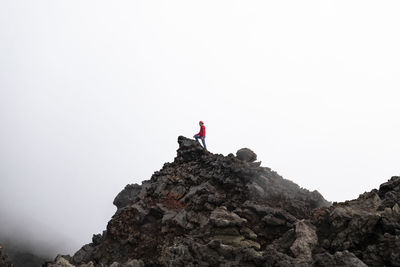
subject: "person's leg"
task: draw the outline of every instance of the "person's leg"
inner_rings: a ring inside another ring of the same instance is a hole
[[[194,136],[196,141],[199,141],[197,140],[201,137],[198,135],[196,135]]]
[[[205,136],[202,138],[203,147],[206,149]]]

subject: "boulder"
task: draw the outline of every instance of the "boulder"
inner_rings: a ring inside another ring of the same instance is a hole
[[[59,254],[56,258],[54,263],[47,265],[47,267],[74,267],[76,266],[72,264],[66,259],[62,256],[60,255]],[[84,267],[86,266],[81,266]]]
[[[81,264],[81,263],[90,261],[92,255],[91,255],[94,249],[94,248],[92,245],[88,244],[86,245],[85,245],[73,255],[72,260],[73,263],[77,264]]]
[[[113,202],[114,205],[119,209],[120,209],[129,205],[135,202],[138,197],[141,190],[141,186],[137,184],[129,184],[116,196]]]
[[[242,218],[233,212],[228,212],[225,206],[222,206],[217,208],[211,213],[210,217],[210,221],[217,227],[239,226],[240,226],[247,222],[247,220],[243,218]]]
[[[243,149],[239,149],[236,153],[236,157],[241,160],[248,162],[253,162],[257,160],[257,156],[251,149],[247,148],[241,148]]]

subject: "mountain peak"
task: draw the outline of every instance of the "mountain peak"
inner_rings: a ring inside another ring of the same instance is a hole
[[[400,210],[397,204],[400,198],[398,180],[394,178],[382,186],[379,190],[352,202],[339,203],[332,206],[316,191],[311,192],[280,176],[269,168],[260,166],[260,162],[254,162],[258,156],[248,148],[240,149],[235,156],[231,154],[225,156],[207,151],[196,141],[179,135],[177,155],[173,162],[164,164],[162,169],[155,172],[149,180],[143,181],[141,185],[134,184],[126,186],[114,200],[117,210],[102,234],[94,235],[91,243],[84,246],[72,256],[59,256],[56,261],[45,266],[61,266],[57,261],[66,260],[77,266],[259,266],[334,266],[348,263],[352,266],[365,266],[364,261],[372,265],[386,264],[388,260],[385,251],[363,247],[364,242],[360,235],[352,235],[351,232],[364,231],[367,235],[369,244],[388,242],[395,248],[396,238],[388,237],[382,242],[383,230],[387,228],[396,236],[400,227],[396,219]],[[382,227],[380,234],[373,235],[375,227]],[[378,221],[385,214],[388,224]],[[338,235],[340,231],[349,232],[346,236]],[[392,259],[393,263],[398,263],[396,256]],[[365,225],[358,230],[357,225]],[[349,226],[348,220],[353,221]],[[391,211],[387,210],[389,204]]]

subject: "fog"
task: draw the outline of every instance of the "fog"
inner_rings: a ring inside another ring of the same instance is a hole
[[[400,3],[396,1],[209,1],[55,1],[1,0],[0,8],[0,236],[10,236],[24,243],[26,239],[44,253],[72,253],[91,240],[92,234],[102,232],[116,209],[112,204],[114,197],[128,183],[140,183],[175,157],[178,135],[191,137],[198,132],[198,121],[203,120],[207,129],[207,145],[210,152],[227,154],[245,146],[254,149],[262,163],[305,188],[318,191],[329,201],[344,201],[377,187],[392,176],[400,174],[398,161],[399,141],[400,36],[398,32]]]

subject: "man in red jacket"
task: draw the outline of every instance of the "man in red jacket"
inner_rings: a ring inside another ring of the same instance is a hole
[[[205,138],[206,134],[206,132],[205,127],[203,121],[201,121],[199,122],[200,128],[200,132],[198,134],[194,135],[194,139],[195,138],[197,142],[199,138],[202,140],[203,146],[206,150]]]

